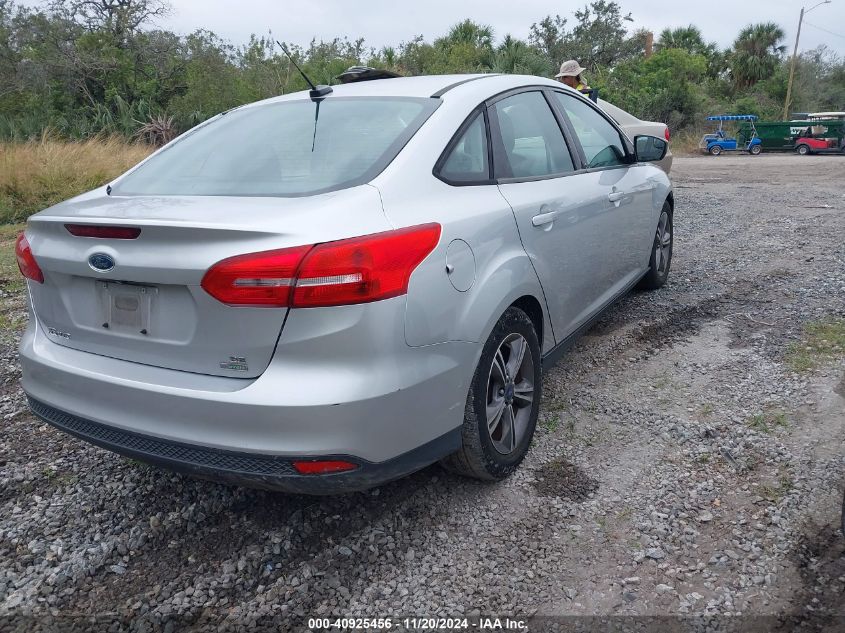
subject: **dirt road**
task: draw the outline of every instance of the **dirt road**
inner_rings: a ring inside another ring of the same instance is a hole
[[[556,623],[555,616],[734,615],[768,630],[843,630],[845,626],[845,540],[838,529],[845,470],[845,158],[748,155],[675,159],[673,178],[676,188],[675,251],[669,285],[656,293],[634,294],[620,303],[547,375],[540,427],[529,457],[517,475],[495,486],[457,478],[435,466],[374,491],[335,498],[297,497],[221,486],[163,472],[86,445],[35,421],[25,410],[14,346],[20,324],[4,329],[0,357],[4,369],[0,405],[0,630],[248,630],[251,625],[279,631],[304,626],[309,616],[540,615],[532,631]],[[4,324],[22,312],[20,288],[1,282]]]

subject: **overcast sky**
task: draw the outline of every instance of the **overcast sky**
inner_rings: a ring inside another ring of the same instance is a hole
[[[586,4],[586,0],[516,0],[509,2],[494,2],[490,0],[365,0],[359,3],[342,0],[173,0],[174,14],[159,25],[183,34],[201,28],[210,30],[235,44],[246,43],[251,33],[264,34],[271,28],[276,38],[305,46],[312,38],[323,39],[364,37],[368,46],[394,45],[421,34],[429,41],[445,32],[454,23],[467,18],[493,26],[497,40],[509,33],[520,38],[526,38],[531,24],[552,13],[571,18],[574,10]],[[730,45],[740,29],[751,22],[774,21],[785,29],[790,54],[793,46],[802,0],[704,0],[696,2],[674,2],[654,0],[619,0],[623,10],[632,14],[634,27],[651,29],[657,35],[663,28],[695,24],[700,28],[708,41],[716,41],[722,48]],[[824,43],[845,57],[845,0],[833,0],[807,13],[801,35],[800,50],[807,50]],[[811,0],[803,6],[812,7],[819,0]],[[37,4],[36,0],[28,0],[27,4]]]

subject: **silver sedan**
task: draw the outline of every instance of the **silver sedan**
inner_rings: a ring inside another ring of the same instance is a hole
[[[668,143],[653,136],[627,137],[604,111],[558,82],[530,76],[476,75],[378,79],[283,96],[228,111],[188,132],[110,184],[33,215],[17,244],[18,263],[28,282],[31,317],[20,347],[24,387],[34,414],[58,428],[113,451],[181,471],[248,485],[313,493],[364,489],[440,461],[452,471],[487,480],[501,479],[517,468],[529,449],[540,407],[543,371],[613,302],[635,287],[653,289],[665,284],[672,259],[673,196],[667,175],[651,163],[664,159]]]

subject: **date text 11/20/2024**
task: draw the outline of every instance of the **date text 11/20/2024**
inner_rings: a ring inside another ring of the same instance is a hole
[[[309,618],[307,623],[310,630],[315,632],[339,630],[343,631],[360,630],[371,631],[396,629],[410,631],[455,631],[470,630],[493,631],[499,630],[506,631],[527,631],[527,621],[508,617],[446,618],[412,617],[402,618]]]

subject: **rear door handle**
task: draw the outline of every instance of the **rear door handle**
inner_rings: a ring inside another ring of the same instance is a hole
[[[546,213],[538,214],[532,218],[532,224],[534,227],[538,227],[546,225],[552,223],[558,216],[560,212],[558,211],[552,211]]]
[[[625,192],[613,192],[607,195],[608,201],[615,202],[619,201],[627,195]]]

